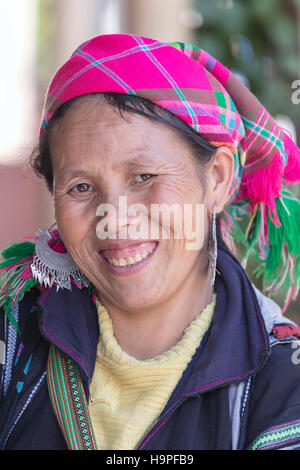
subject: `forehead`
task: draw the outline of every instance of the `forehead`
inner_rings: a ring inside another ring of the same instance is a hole
[[[61,143],[66,142],[70,136],[77,139],[87,139],[88,142],[109,140],[108,136],[114,135],[119,136],[125,133],[130,138],[129,143],[133,135],[137,139],[142,137],[148,144],[150,136],[154,138],[157,134],[161,137],[164,135],[171,140],[171,136],[174,136],[174,131],[166,126],[160,125],[153,122],[149,119],[136,113],[122,112],[106,102],[104,98],[99,95],[95,95],[95,97],[88,96],[84,97],[73,103],[64,115],[55,123],[50,131],[50,137],[53,143],[58,141]]]
[[[146,152],[153,157],[163,157],[167,160],[171,160],[177,157],[185,158],[186,146],[174,130],[160,123],[153,122],[148,118],[135,113],[121,112],[109,104],[100,96],[91,97],[89,96],[74,102],[64,115],[52,125],[49,135],[51,156],[55,167],[56,160],[72,162],[83,156],[88,162],[88,156],[96,153],[99,159],[105,154],[105,159],[113,160],[127,158],[131,154],[134,158],[134,153],[142,151]]]

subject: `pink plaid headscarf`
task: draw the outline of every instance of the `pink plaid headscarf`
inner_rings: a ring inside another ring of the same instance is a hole
[[[250,248],[254,237],[256,241],[255,248],[257,255],[269,268],[269,280],[272,285],[273,268],[270,264],[270,233],[273,229],[270,224],[283,231],[283,227],[279,200],[286,203],[287,190],[284,185],[300,181],[300,152],[296,145],[243,83],[222,64],[206,52],[194,46],[181,43],[165,43],[152,39],[127,34],[115,34],[96,37],[79,46],[69,59],[57,72],[50,84],[46,98],[40,134],[44,132],[53,114],[61,104],[76,97],[92,93],[107,92],[115,92],[136,95],[147,99],[168,110],[186,122],[210,142],[217,146],[226,145],[233,150],[235,157],[235,168],[230,195],[230,206],[224,214],[224,220],[230,228],[235,222],[238,208],[246,206],[250,217],[246,237]],[[299,287],[300,269],[296,270],[296,256],[300,255],[300,247],[290,244],[285,233],[280,243],[280,258],[293,260],[293,293]],[[280,275],[280,279],[285,278],[287,269],[286,263]],[[299,225],[294,230],[299,236]]]

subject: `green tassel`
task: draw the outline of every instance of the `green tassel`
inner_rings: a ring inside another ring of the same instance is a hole
[[[258,264],[251,275],[257,278],[261,277],[263,289],[267,294],[271,295],[275,293],[279,290],[287,291],[286,306],[291,297],[298,289],[300,285],[300,201],[283,185],[282,196],[275,199],[278,218],[281,225],[277,227],[267,214],[267,234],[263,234],[266,238],[262,238],[261,228],[263,213],[262,214],[263,206],[260,204],[255,207],[250,220],[248,214],[245,218],[245,210],[239,218],[235,212],[236,205],[232,205],[229,209],[231,219],[233,223],[231,234],[235,242],[240,246],[239,255],[242,265],[246,269],[247,263],[250,257],[254,258]],[[238,214],[241,215],[241,207],[237,207]]]
[[[19,334],[20,332],[18,325],[12,313],[12,306],[21,300],[26,292],[39,283],[31,277],[21,278],[21,273],[28,268],[28,266],[34,254],[35,246],[33,242],[20,242],[9,247],[2,251],[1,255],[2,259],[0,263],[0,306],[3,307],[6,314],[10,322],[17,330]]]
[[[0,263],[0,269],[13,265],[25,259],[25,258],[33,256],[35,248],[35,244],[31,242],[21,242],[12,245],[1,252],[1,256],[2,260]]]
[[[257,214],[256,224],[253,238],[250,243],[247,255],[254,254],[259,263],[254,272],[255,277],[262,277],[263,290],[270,295],[275,294],[280,290],[287,291],[287,296],[285,304],[287,306],[290,300],[292,293],[298,290],[300,282],[300,203],[293,193],[284,188],[282,192],[282,197],[275,199],[278,218],[280,222],[281,226],[275,226],[271,219],[267,216],[267,225],[268,231],[265,249],[264,258],[260,254],[258,248],[259,229],[262,216],[260,210]]]
[[[12,306],[21,301],[25,293],[35,286],[36,286],[40,283],[33,278],[30,267],[34,256],[35,248],[35,243],[31,241],[26,241],[14,244],[2,251],[0,265],[0,307],[3,307],[6,314],[9,320],[16,328],[20,332],[17,323],[12,313]],[[88,289],[93,302],[96,296],[96,289],[90,282]],[[61,240],[57,239],[57,244],[59,244]]]
[[[300,203],[292,193],[285,188],[282,192],[282,198],[276,198],[276,206],[278,217],[281,223],[281,227],[277,227],[268,219],[268,236],[270,243],[269,251],[266,263],[264,279],[269,282],[273,282],[280,279],[285,273],[286,275],[285,280],[281,287],[286,288],[291,285],[291,275],[294,275],[294,282],[297,283],[300,278],[299,264],[300,248]],[[294,272],[286,272],[289,255],[294,261]]]
[[[236,204],[228,207],[227,212],[230,216],[233,227],[231,229],[231,235],[236,245],[239,252],[239,256],[241,259],[241,263],[245,268],[248,260],[251,255],[256,254],[255,250],[258,240],[259,229],[261,216],[259,211],[255,210],[252,216],[246,226],[246,220],[248,217],[248,210],[244,207],[246,203],[244,201],[238,208]]]

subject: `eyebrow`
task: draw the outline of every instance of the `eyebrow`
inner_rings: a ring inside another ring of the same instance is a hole
[[[147,156],[143,153],[142,152],[139,156],[132,158],[130,158],[121,162],[117,162],[114,166],[115,169],[125,167],[126,165],[130,167],[148,165],[155,164],[157,167],[159,163],[155,158],[148,155]],[[74,169],[68,170],[67,168],[63,168],[61,173],[65,176],[67,174],[69,178],[73,178],[85,176],[90,176],[90,172],[83,169]]]
[[[69,174],[69,176],[73,178],[76,177],[84,176],[88,176],[90,174],[87,171],[83,170],[79,170],[75,169],[77,170],[71,170]],[[66,171],[66,169],[64,173],[68,172]]]
[[[157,166],[160,162],[155,158],[149,155],[145,155],[144,153],[140,154],[136,157],[132,158],[130,158],[121,162],[119,162],[114,166],[116,167],[133,166],[138,166],[155,164]]]

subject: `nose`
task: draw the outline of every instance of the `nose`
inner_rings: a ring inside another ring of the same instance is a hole
[[[97,224],[96,231],[98,238],[103,239],[111,238],[114,239],[123,239],[128,238],[128,229],[136,217],[137,216],[130,213],[130,208],[127,196],[125,195],[115,195],[109,197],[105,203],[101,203],[97,208],[96,212],[96,216],[100,217],[100,221]]]

